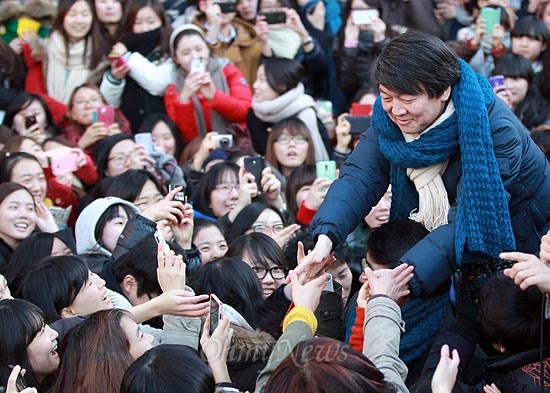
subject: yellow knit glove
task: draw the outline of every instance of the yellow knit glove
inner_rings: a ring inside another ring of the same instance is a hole
[[[291,323],[295,321],[301,321],[306,323],[311,329],[314,336],[318,325],[317,320],[314,314],[310,309],[305,306],[295,306],[285,317],[283,324],[283,333]]]

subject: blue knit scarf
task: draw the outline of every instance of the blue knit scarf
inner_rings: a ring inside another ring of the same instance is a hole
[[[460,266],[464,258],[464,253],[470,254],[481,253],[497,259],[500,252],[514,250],[515,244],[508,207],[506,192],[503,185],[494,151],[487,108],[494,100],[494,94],[486,78],[473,72],[468,64],[460,59],[461,73],[460,82],[452,87],[451,97],[455,107],[455,114],[414,141],[407,143],[398,127],[393,123],[382,107],[379,97],[375,103],[372,120],[379,133],[379,143],[381,152],[390,163],[390,179],[392,186],[392,205],[391,214],[392,220],[407,218],[413,209],[418,208],[418,193],[406,173],[406,168],[421,168],[446,161],[460,150],[462,171],[457,203],[458,207],[455,234],[456,260]]]
[[[402,318],[405,323],[405,333],[401,336],[399,353],[399,357],[408,365],[415,360],[421,357],[430,347],[445,322],[450,303],[448,290],[444,294],[427,298],[412,298],[405,304],[401,308]]]

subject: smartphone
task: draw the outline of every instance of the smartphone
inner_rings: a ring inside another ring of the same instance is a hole
[[[333,278],[331,274],[329,273],[324,273],[329,276],[329,277],[323,289],[323,291],[334,292],[334,287]]]
[[[135,143],[138,145],[144,146],[145,149],[148,154],[152,154],[155,151],[152,138],[152,134],[149,132],[142,132],[144,133],[139,133],[134,135]]]
[[[57,176],[62,175],[66,173],[71,173],[75,172],[79,169],[77,160],[78,156],[76,152],[70,151],[69,150],[68,154],[59,156],[53,156],[51,159],[51,165],[52,175]]]
[[[224,14],[228,13],[232,13],[236,12],[236,2],[217,2],[217,3],[220,7],[222,13]]]
[[[501,20],[501,9],[499,8],[487,7],[483,7],[480,12],[480,17],[484,19],[486,26],[486,34],[490,36],[492,32],[495,25],[500,24]]]
[[[372,115],[373,105],[369,104],[352,103],[350,114],[354,116],[368,116]]]
[[[184,188],[174,196],[173,200],[178,201],[179,201],[183,204],[186,204],[187,202],[187,197],[185,194],[185,186]],[[169,192],[180,186],[169,184]]]
[[[154,237],[157,243],[158,244],[162,244],[164,251],[167,252],[171,249],[170,248],[164,237],[164,236],[161,231],[157,230],[154,233]]]
[[[94,114],[93,122],[99,122],[103,123],[107,127],[111,125],[115,122],[115,112],[113,107],[109,106],[100,106],[93,112]]]
[[[35,115],[25,116],[25,128],[28,129],[32,126],[37,123],[36,117]]]
[[[494,89],[501,86],[504,86],[505,84],[504,76],[502,75],[497,75],[489,77],[489,82],[492,88]]]
[[[17,376],[16,381],[16,387],[18,391],[21,391],[27,388],[28,388],[28,386],[24,378],[20,372]],[[7,366],[12,370],[15,366],[11,364]]]
[[[257,156],[255,157],[244,157],[244,166],[245,170],[253,174],[255,179],[256,184],[258,188],[258,191],[261,191],[261,182],[262,172],[265,167],[265,162],[262,156]]]
[[[352,10],[352,21],[354,25],[370,25],[375,19],[379,18],[379,13],[377,9],[365,9],[363,10]]]
[[[229,134],[220,134],[218,135],[212,135],[211,138],[215,141],[218,148],[225,149],[233,147],[233,135]]]
[[[371,125],[371,116],[346,116],[346,120],[350,123],[351,127],[350,134],[355,135],[361,134],[367,130]]]
[[[316,177],[319,178],[324,178],[330,180],[335,180],[336,178],[336,162],[334,161],[320,161],[316,163]]]
[[[202,58],[194,58],[196,59],[191,59],[190,66],[190,72],[200,73],[204,73],[205,71],[205,66],[204,62]]]
[[[115,67],[121,67],[122,65],[126,65],[127,63],[123,56],[115,52],[110,52],[108,55],[108,59],[114,62]]]
[[[286,15],[284,11],[268,11],[261,14],[261,15],[265,16],[265,21],[269,24],[282,24],[286,23]]]
[[[210,308],[209,312],[210,318],[210,327],[209,325],[210,334],[212,334],[217,327],[221,319],[223,319],[223,304],[215,294],[210,294]]]

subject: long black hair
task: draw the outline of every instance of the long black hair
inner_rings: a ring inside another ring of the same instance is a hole
[[[224,257],[206,264],[201,267],[194,278],[194,283],[193,287],[198,294],[215,294],[224,303],[229,305],[242,315],[247,322],[254,328],[259,328],[265,331],[270,332],[277,328],[281,321],[274,321],[274,312],[267,308],[262,297],[262,286],[257,276],[251,268],[243,261],[237,258]]]

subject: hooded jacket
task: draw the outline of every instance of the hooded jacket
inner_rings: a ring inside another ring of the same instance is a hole
[[[128,206],[131,210],[135,212],[136,216],[139,215],[139,210],[131,203],[118,197],[108,197],[95,200],[82,211],[79,216],[76,223],[75,234],[78,254],[98,254],[109,257],[112,256],[112,252],[103,247],[96,238],[95,234],[96,226],[100,218],[108,208],[116,204],[120,204]]]

